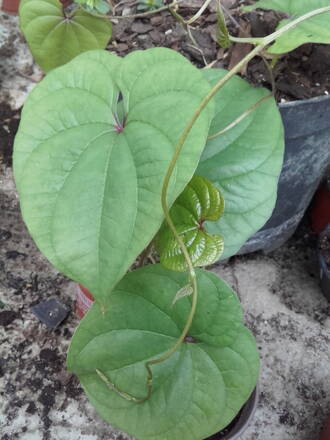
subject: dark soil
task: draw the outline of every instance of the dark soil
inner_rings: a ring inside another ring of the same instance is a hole
[[[187,58],[198,67],[202,68],[209,64],[213,67],[224,68],[231,68],[251,49],[251,45],[241,44],[233,44],[229,50],[221,49],[216,41],[216,28],[217,18],[214,7],[210,6],[193,26],[192,35],[193,41],[189,36],[183,26],[167,11],[162,12],[143,19],[139,18],[119,20],[114,24],[113,37],[108,49],[115,52],[120,56],[124,56],[134,50],[162,46],[176,50]],[[278,60],[273,70],[273,75],[276,85],[276,98],[278,102],[305,99],[330,93],[330,45],[306,44]],[[243,3],[233,0],[229,2],[232,6],[227,17],[227,24],[232,35],[260,37],[273,32],[283,15],[272,11],[255,11],[243,14],[238,5]],[[272,79],[263,59],[259,57],[250,62],[249,66],[241,72],[242,76],[254,85],[267,87],[272,90]],[[180,7],[180,13],[186,20],[195,14],[197,8],[191,7]],[[269,55],[265,54],[267,62],[271,61]],[[183,2],[184,6],[190,2]],[[119,7],[117,13],[121,12]]]
[[[283,56],[277,61],[273,70],[273,75],[276,86],[276,97],[279,102],[283,99],[290,101],[295,100],[306,99],[323,95],[330,93],[330,45],[306,44],[301,46],[287,55]],[[272,11],[254,12],[245,15],[251,26],[251,36],[256,37],[261,37],[272,33],[275,29],[281,17],[278,13]],[[267,87],[272,89],[272,81],[267,67],[264,60],[260,58],[256,58],[249,63],[246,76],[249,82]],[[267,59],[268,63],[272,60]]]
[[[7,103],[0,103],[0,163],[3,163],[8,166],[11,166],[12,162],[12,153],[14,138],[16,134],[18,128],[19,122],[19,111],[13,111]]]

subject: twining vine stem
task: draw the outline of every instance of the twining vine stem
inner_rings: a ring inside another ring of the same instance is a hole
[[[214,86],[203,100],[195,111],[191,119],[185,128],[175,147],[175,151],[170,163],[164,179],[161,196],[161,202],[165,218],[177,241],[181,249],[187,264],[190,283],[193,290],[191,309],[184,328],[180,336],[171,349],[159,357],[148,361],[144,365],[147,371],[147,377],[146,381],[147,393],[145,397],[141,398],[136,397],[117,388],[100,370],[96,369],[96,373],[107,385],[110,389],[114,391],[126,400],[138,403],[142,403],[148,400],[151,396],[153,383],[153,376],[151,366],[165,361],[180,347],[188,333],[191,326],[196,309],[197,303],[197,285],[196,274],[187,249],[182,239],[178,233],[170,216],[169,208],[167,202],[167,195],[171,177],[185,142],[194,124],[204,109],[219,90],[244,66],[267,46],[277,39],[280,36],[304,21],[312,17],[326,12],[330,12],[330,6],[312,11],[294,20],[268,36],[261,39],[257,46],[236,65],[221,79]]]

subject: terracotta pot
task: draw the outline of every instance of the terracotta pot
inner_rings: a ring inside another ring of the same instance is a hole
[[[323,429],[320,435],[320,440],[330,440],[330,417],[328,417],[328,418],[325,422]]]
[[[224,435],[221,431],[221,433],[217,433],[204,440],[239,440],[248,427],[254,415],[256,408],[258,404],[259,396],[259,390],[258,386],[257,386],[246,403],[243,407],[239,414],[229,426],[223,431],[227,431]]]
[[[313,231],[319,234],[323,231],[330,222],[330,176],[325,183],[319,188],[314,198],[311,209],[311,226]]]
[[[86,288],[79,284],[77,284],[76,287],[76,305],[75,312],[80,319],[84,317],[84,316],[92,305],[94,301],[94,298],[92,294]]]
[[[7,13],[17,14],[18,12],[20,1],[21,0],[3,0],[2,5],[2,11],[6,12]]]

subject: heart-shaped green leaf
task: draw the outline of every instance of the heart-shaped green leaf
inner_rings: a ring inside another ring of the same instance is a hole
[[[161,203],[161,193],[164,177],[178,140],[194,111],[211,87],[203,78],[201,72],[175,51],[158,48],[145,51],[137,51],[122,59],[104,51],[92,51],[81,55],[69,63],[49,73],[30,95],[24,108],[18,134],[15,141],[14,170],[23,216],[32,236],[41,250],[58,270],[87,287],[97,299],[103,300],[158,231],[164,218]],[[212,104],[199,117],[184,145],[171,180],[168,199],[170,204],[178,197],[193,175],[205,144],[213,113]]]
[[[330,44],[330,12],[313,17],[304,21],[277,39],[275,43],[268,49],[268,52],[276,54],[286,53],[305,43],[319,43]],[[330,6],[330,0],[259,0],[253,5],[243,8],[248,11],[256,8],[271,9],[288,14],[289,18],[280,21],[279,28],[305,14],[313,10],[325,7]]]
[[[204,226],[204,221],[216,221],[223,215],[224,207],[224,201],[218,189],[209,180],[199,176],[194,176],[187,186],[175,202],[170,211],[171,218],[178,232],[186,246],[192,262],[194,266],[205,266],[213,263],[219,259],[223,249],[223,238],[219,235],[210,235],[206,230]],[[179,245],[167,223],[164,222],[155,240],[157,250],[160,255],[160,261],[163,266],[169,269],[179,271],[183,271],[187,270],[187,265]]]
[[[263,226],[271,214],[275,204],[277,191],[277,185],[283,159],[284,139],[282,120],[274,99],[269,99],[264,102],[234,127],[213,139],[208,140],[196,173],[212,181],[221,191],[226,202],[226,209],[224,215],[218,221],[206,223],[206,227],[209,233],[224,235],[224,251],[221,257],[226,258],[236,253],[249,237]],[[223,87],[215,97],[216,109],[216,114],[211,126],[210,135],[217,133],[245,112],[249,107],[257,102],[268,93],[265,89],[255,88],[239,77],[234,77]],[[216,69],[203,70],[205,75],[213,85],[217,80],[225,75],[227,71]]]
[[[93,49],[104,49],[111,37],[112,27],[109,19],[93,16],[80,8],[74,11],[70,16],[66,17],[63,11],[63,8],[59,0],[21,0],[19,13],[20,17],[20,27],[28,43],[33,56],[42,69],[46,72],[56,67],[66,63],[81,53]]]
[[[128,273],[115,288],[108,310],[102,312],[96,303],[80,324],[73,338],[68,355],[68,368],[77,374],[91,402],[104,419],[141,440],[202,440],[228,425],[246,401],[254,388],[258,377],[259,361],[255,342],[250,332],[243,326],[241,307],[234,293],[227,284],[212,273],[197,269],[199,298],[196,312],[189,336],[177,352],[164,362],[153,366],[153,391],[150,399],[141,404],[128,401],[109,388],[96,372],[96,368],[122,391],[141,397],[146,396],[146,370],[143,363],[164,353],[174,345],[184,326],[191,306],[191,297],[185,297],[172,306],[177,290],[186,284],[186,274],[169,271],[159,265],[153,265]]]

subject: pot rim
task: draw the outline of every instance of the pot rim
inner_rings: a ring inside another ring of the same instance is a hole
[[[323,95],[311,98],[299,100],[295,100],[283,103],[278,103],[278,106],[281,108],[288,108],[303,105],[308,103],[309,104],[316,104],[325,101],[330,100],[330,94],[328,95]]]
[[[260,388],[258,382],[248,399],[243,406],[241,410],[241,414],[236,423],[231,430],[222,440],[238,440],[241,436],[246,430],[249,426],[251,421],[255,414],[255,412],[259,402]],[[212,437],[217,435],[217,432],[210,436],[203,440],[208,440],[208,438]]]
[[[224,440],[238,440],[241,436],[246,430],[250,424],[251,421],[255,414],[259,402],[259,398],[260,390],[258,382],[254,389],[245,405],[246,405],[246,412],[242,411],[241,417],[239,419],[238,424],[243,417],[247,415],[247,417],[244,422],[242,426],[235,432],[235,426],[232,433],[225,437]],[[250,403],[250,405],[247,404]]]

